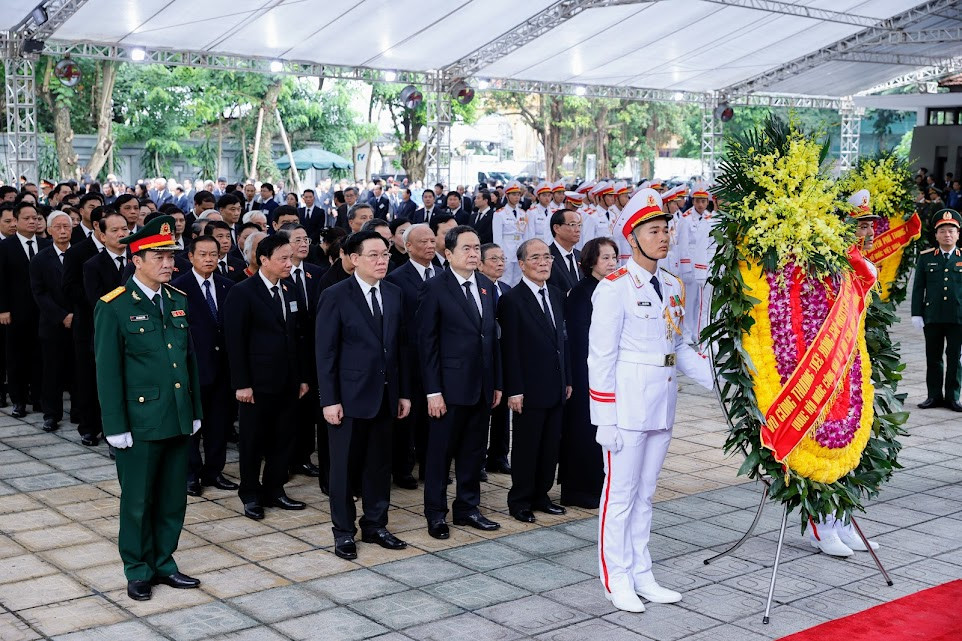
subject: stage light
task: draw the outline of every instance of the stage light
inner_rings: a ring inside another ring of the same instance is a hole
[[[474,89],[465,82],[463,81],[458,81],[453,85],[450,93],[457,103],[463,106],[470,104],[473,100],[475,93]]]
[[[31,13],[30,15],[33,20],[37,26],[41,26],[48,21],[48,15],[45,9],[42,5],[38,5]]]
[[[733,118],[734,112],[728,102],[721,102],[715,109],[713,113],[715,119],[719,120],[722,122],[728,122]]]
[[[402,90],[399,97],[405,108],[413,110],[418,108],[423,103],[423,95],[414,85],[407,85]]]
[[[135,62],[140,62],[145,60],[146,56],[146,51],[141,48],[133,48],[130,53],[131,60]]]
[[[276,60],[271,61],[269,68],[272,73],[280,73],[283,69],[283,62]]]
[[[22,53],[25,55],[36,55],[42,53],[45,46],[45,42],[37,39],[29,38],[24,40],[22,46]]]
[[[384,78],[386,82],[393,82],[396,80],[397,76],[396,72],[392,71],[388,71],[384,73]]]

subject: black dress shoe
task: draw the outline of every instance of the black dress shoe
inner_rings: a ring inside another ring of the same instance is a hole
[[[52,432],[58,430],[58,422],[51,418],[49,419],[45,419],[43,425],[42,429],[46,432]]]
[[[329,496],[329,485],[326,483],[321,482],[319,485],[320,490],[325,496]]]
[[[186,491],[189,496],[198,497],[202,496],[203,490],[202,485],[199,480],[194,480],[189,482],[188,482]]]
[[[942,401],[930,397],[921,403],[917,404],[920,409],[929,409],[934,407],[938,407],[942,405]]]
[[[511,468],[509,464],[505,461],[496,461],[494,462],[490,462],[486,465],[486,469],[488,473],[496,473],[511,474]]]
[[[552,502],[547,503],[539,506],[534,507],[534,509],[548,514],[555,515],[561,515],[566,514],[566,509],[559,505]]]
[[[355,541],[351,536],[340,540],[335,540],[334,552],[337,557],[349,560],[357,559],[357,550]]]
[[[320,475],[320,470],[317,466],[310,462],[293,466],[289,471],[292,474],[299,474],[314,478],[318,478]]]
[[[81,438],[81,443],[86,446],[98,446],[99,442],[98,438],[94,435],[84,434]]]
[[[946,401],[945,406],[946,408],[956,412],[962,412],[962,404],[958,401]]]
[[[450,538],[450,532],[447,524],[443,519],[430,522],[428,524],[428,531],[430,536],[436,539],[444,540]]]
[[[145,601],[151,599],[152,592],[151,583],[148,581],[133,580],[135,581],[128,581],[127,590],[127,594],[131,599],[139,601]]]
[[[249,518],[255,520],[262,520],[265,516],[263,508],[259,503],[256,502],[244,503],[244,515]]]
[[[394,484],[403,489],[409,489],[413,490],[418,488],[418,481],[410,474],[400,476],[394,476]]]
[[[80,422],[79,414],[76,414],[72,412],[71,413],[69,417],[69,421],[73,424],[79,424]],[[1,408],[3,406],[1,405],[0,405]]]
[[[369,532],[362,533],[362,542],[369,543],[375,543],[386,549],[397,550],[406,549],[407,544],[383,528]]]
[[[221,490],[236,490],[240,487],[238,484],[228,479],[222,474],[219,474],[211,480],[202,481],[204,486],[212,486]]]
[[[28,413],[24,405],[15,405],[13,410],[11,416],[15,418],[21,418],[25,417]]]
[[[200,587],[200,580],[183,574],[179,572],[177,572],[165,577],[155,577],[153,581],[156,584],[161,584],[178,589],[191,589]]]
[[[485,531],[491,531],[501,528],[500,524],[489,519],[480,514],[473,514],[468,516],[454,519],[453,521],[455,525],[462,526],[468,526]]]
[[[530,509],[519,509],[510,511],[510,515],[517,520],[522,522],[531,523],[535,522],[535,517],[533,513]]]
[[[286,496],[281,496],[273,499],[268,503],[268,505],[286,510],[302,510],[306,508],[306,503],[292,499]]]
[[[489,480],[487,471],[485,469],[481,469],[479,477],[480,482],[488,482],[488,479]]]

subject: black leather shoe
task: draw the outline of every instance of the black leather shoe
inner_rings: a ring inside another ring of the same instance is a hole
[[[261,520],[265,517],[264,511],[262,506],[256,502],[244,503],[244,515],[249,518],[255,520]]]
[[[152,593],[151,583],[148,581],[133,580],[135,581],[128,581],[127,592],[128,596],[133,600],[142,601],[150,600]]]
[[[921,403],[917,405],[921,409],[928,409],[941,406],[942,405],[942,401],[930,397]]]
[[[488,461],[485,468],[488,473],[496,473],[511,474],[511,468],[506,460],[496,460],[494,461]]]
[[[958,401],[946,401],[945,406],[946,408],[956,412],[962,412],[962,404]]]
[[[240,487],[238,484],[228,479],[222,474],[219,474],[212,479],[203,482],[203,486],[212,486],[221,490],[236,490]]]
[[[45,419],[43,425],[42,429],[46,432],[52,432],[58,430],[58,422],[51,418],[52,419]]]
[[[79,414],[72,412],[71,411],[69,418],[70,422],[75,425],[79,424],[80,422]],[[3,406],[1,405],[0,405],[1,408]]]
[[[87,434],[81,437],[81,443],[86,446],[98,446],[99,442],[98,438],[94,435]]]
[[[517,520],[523,522],[530,523],[534,523],[536,519],[533,513],[530,509],[519,509],[510,511],[510,515]]]
[[[165,577],[155,577],[153,581],[156,584],[166,585],[173,588],[180,589],[192,589],[200,587],[200,580],[183,574],[179,572],[177,572]]]
[[[25,405],[15,405],[13,410],[11,416],[15,418],[21,418],[25,417],[28,413],[26,409]]]
[[[462,526],[468,526],[485,531],[491,531],[501,528],[500,524],[489,519],[480,514],[473,514],[468,516],[454,519],[453,521],[455,525]]]
[[[418,488],[418,482],[411,473],[406,475],[394,477],[394,484],[403,489],[408,489],[412,490]]]
[[[203,490],[202,485],[199,480],[195,480],[187,482],[187,493],[189,496],[198,497],[202,496]]]
[[[293,466],[289,471],[292,474],[298,474],[314,478],[318,478],[320,475],[320,469],[312,463],[309,462]]]
[[[335,555],[343,559],[352,560],[358,558],[356,544],[353,538],[347,536],[347,538],[335,541],[334,551]]]
[[[382,528],[374,531],[368,532],[362,534],[362,542],[369,543],[375,543],[386,549],[397,550],[405,549],[407,544],[393,535],[386,529]]]
[[[275,498],[269,502],[269,506],[276,507],[286,510],[302,510],[306,508],[306,503],[292,499],[286,496],[281,496]]]
[[[548,514],[555,515],[562,515],[566,514],[566,509],[559,505],[552,502],[549,502],[543,505],[535,507],[534,509]]]
[[[443,519],[428,523],[428,531],[430,536],[436,539],[444,540],[450,538],[450,532],[447,524]]]
[[[479,479],[482,482],[488,482],[489,479],[488,474],[486,470],[482,468],[480,472]]]

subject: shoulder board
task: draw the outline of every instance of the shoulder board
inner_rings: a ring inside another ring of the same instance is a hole
[[[110,302],[116,298],[121,294],[125,292],[126,288],[123,286],[119,286],[101,297],[100,300],[104,302]]]
[[[501,212],[505,210],[506,208],[504,207],[502,207],[495,210],[495,213]]]
[[[605,277],[605,280],[614,281],[620,278],[628,273],[627,267],[621,267],[615,271]]]
[[[182,295],[186,297],[187,295],[185,292],[171,285],[167,284],[165,284],[167,288]]]
[[[679,276],[678,276],[672,272],[662,267],[663,268],[658,268],[662,271],[679,280],[680,281],[681,280]]]
[[[934,247],[922,251],[921,250],[920,255],[923,255],[934,252],[935,250],[935,248]]]

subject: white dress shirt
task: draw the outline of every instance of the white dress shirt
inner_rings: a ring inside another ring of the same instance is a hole
[[[464,282],[470,282],[471,284],[470,291],[474,299],[480,315],[483,315],[483,309],[474,272],[471,273],[470,277],[466,279],[460,276],[457,272],[452,269],[451,272],[455,277],[458,282],[459,287],[464,291]]]
[[[287,311],[288,313],[287,304],[284,299],[283,292],[283,284],[279,279],[276,284],[272,283],[263,273],[260,269],[257,273],[268,290],[268,293],[273,300],[273,293],[272,288],[276,286],[278,289],[278,295],[280,298],[283,316],[286,321]]]
[[[192,268],[192,272],[200,288],[201,293],[206,298],[206,293],[204,285],[205,281],[210,283],[210,293],[214,301],[215,309],[217,308],[217,304],[215,284],[213,278],[213,273],[207,278],[202,277],[196,270]]]
[[[356,280],[361,289],[368,307],[373,316],[374,311],[370,296],[370,291],[373,286],[375,289],[375,295],[382,313],[382,317],[383,319],[384,308],[382,296],[380,290],[380,281],[376,281],[374,285],[369,284],[360,278],[356,270],[352,275]]]

